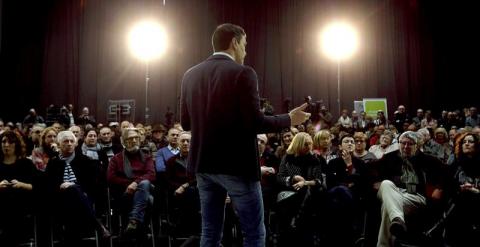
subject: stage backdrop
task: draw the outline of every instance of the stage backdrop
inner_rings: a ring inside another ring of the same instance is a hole
[[[260,96],[268,98],[278,113],[282,111],[282,103],[289,99],[291,107],[301,104],[305,96],[310,95],[314,101],[321,100],[336,114],[337,110],[337,65],[319,52],[318,36],[322,27],[335,17],[345,18],[358,28],[361,46],[355,56],[341,64],[341,96],[342,108],[353,109],[353,102],[365,98],[388,98],[389,109],[396,109],[397,104],[405,104],[410,112],[414,112],[416,107],[437,110],[447,107],[451,108],[475,103],[474,94],[464,89],[475,70],[464,62],[456,51],[467,53],[476,41],[460,36],[468,27],[444,30],[442,26],[465,25],[463,15],[450,13],[457,10],[469,11],[467,6],[457,7],[447,3],[432,4],[427,1],[405,0],[326,1],[312,0],[266,0],[258,1],[230,0],[166,0],[163,6],[163,0],[68,0],[62,1],[46,0],[27,3],[20,1],[3,1],[1,68],[2,90],[0,117],[13,119],[23,117],[30,107],[36,107],[41,114],[49,104],[74,104],[77,114],[83,106],[88,106],[101,122],[107,120],[109,100],[131,99],[136,101],[135,117],[137,121],[143,121],[145,102],[145,66],[130,54],[127,44],[127,33],[134,23],[145,18],[155,19],[164,24],[168,32],[170,45],[164,57],[150,63],[149,103],[151,111],[151,118],[154,122],[163,121],[168,106],[178,116],[178,101],[182,76],[187,69],[211,55],[211,35],[216,26],[227,21],[245,27],[248,42],[246,64],[253,67],[258,75]],[[449,13],[452,18],[448,21],[443,17]]]

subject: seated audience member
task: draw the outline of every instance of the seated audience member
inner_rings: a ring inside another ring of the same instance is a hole
[[[325,166],[325,160],[317,158],[312,152],[313,141],[309,134],[300,132],[293,139],[287,151],[287,155],[282,160],[277,177],[279,187],[282,191],[279,195],[280,200],[277,203],[277,207],[281,241],[278,242],[283,246],[293,246],[294,243],[300,246],[313,246],[313,236],[318,229],[318,227],[311,216],[315,215],[320,211],[319,202],[321,194],[325,186],[322,170],[322,166]],[[285,193],[295,194],[286,198],[282,198]]]
[[[430,110],[426,110],[424,119],[422,119],[421,124],[421,128],[427,128],[436,129],[438,127],[437,120],[432,117],[432,112]]]
[[[143,127],[141,128],[137,128],[139,129],[140,137],[140,147],[142,151],[150,156],[153,156],[153,154],[156,154],[157,150],[156,145],[148,139],[146,137],[146,132],[144,128]]]
[[[472,133],[463,133],[457,140],[455,147],[455,161],[451,168],[451,174],[454,179],[452,200],[450,205],[451,210],[446,219],[446,239],[449,246],[472,246],[473,243],[479,243],[480,239],[480,185],[480,145],[479,136]]]
[[[398,143],[393,143],[394,138],[394,134],[391,132],[387,130],[386,129],[380,137],[380,143],[376,145],[371,146],[369,150],[369,152],[373,153],[377,158],[378,159],[382,158],[386,153],[389,153],[398,150]]]
[[[449,158],[445,156],[446,152],[444,147],[433,140],[430,130],[426,128],[422,128],[417,131],[417,132],[421,138],[422,137],[421,142],[422,140],[422,145],[420,146],[420,150],[426,154],[437,158],[442,161],[443,161]]]
[[[168,130],[167,138],[169,145],[157,151],[156,164],[156,171],[159,172],[163,172],[165,171],[165,167],[166,161],[175,155],[179,153],[178,140],[178,136],[180,132],[180,130],[175,128],[172,128]]]
[[[473,128],[473,127],[478,126],[480,125],[480,115],[479,115],[476,107],[470,107],[469,110],[470,113],[468,117],[466,117],[465,122],[465,126],[469,126]]]
[[[57,157],[59,152],[58,145],[56,141],[57,133],[55,129],[51,127],[47,127],[41,132],[40,139],[40,147],[36,148],[32,151],[32,155],[31,157],[32,161],[37,169],[41,171],[45,171],[47,165],[50,159]]]
[[[383,134],[383,133],[386,129],[385,125],[378,125],[380,126],[375,126],[373,131],[371,133],[369,140],[369,145],[371,148],[371,146],[379,144],[380,138]]]
[[[113,157],[114,155],[122,151],[122,146],[113,142],[113,131],[108,127],[102,127],[99,132],[99,137],[98,142],[102,151],[106,153],[109,162]]]
[[[88,107],[84,107],[82,110],[81,116],[80,114],[75,122],[76,124],[84,126],[88,124],[91,124],[92,126],[96,126],[96,122],[94,117],[89,113],[89,109]]]
[[[352,120],[349,116],[348,114],[348,110],[344,109],[343,108],[341,115],[338,120],[337,123],[342,130],[347,130],[351,128],[352,128]]]
[[[110,238],[110,233],[100,221],[96,218],[93,206],[93,198],[96,188],[96,170],[95,163],[81,153],[75,153],[75,148],[77,144],[74,134],[70,131],[61,131],[56,138],[59,144],[60,152],[58,158],[50,159],[46,171],[46,176],[47,190],[56,213],[60,215],[58,219],[65,225],[65,240],[67,246],[80,246],[79,242],[85,229],[97,230],[103,238]]]
[[[412,119],[412,124],[416,124],[415,125],[417,129],[421,128],[421,122],[424,118],[424,113],[423,109],[420,108],[418,109],[417,110],[416,116]]]
[[[102,149],[100,144],[98,144],[97,139],[97,133],[95,129],[91,129],[86,131],[85,139],[80,149],[82,154],[87,157],[95,164],[96,172],[97,177],[96,178],[97,188],[94,196],[97,209],[103,211],[106,207],[107,203],[106,192],[107,187],[106,178],[107,169],[109,164],[109,160],[106,152]]]
[[[180,153],[167,160],[166,173],[166,178],[168,185],[168,193],[170,204],[170,209],[176,209],[175,213],[172,211],[168,212],[175,218],[174,224],[182,229],[182,233],[193,234],[200,234],[200,204],[198,191],[196,187],[195,181],[191,181],[187,176],[187,159],[189,151],[191,135],[189,132],[182,132],[179,136],[179,141]],[[181,229],[176,229],[178,233]]]
[[[384,127],[388,127],[388,120],[386,118],[385,114],[382,110],[378,110],[377,113],[377,118],[373,121],[376,126],[379,126],[383,125]]]
[[[40,138],[41,134],[45,127],[43,125],[39,124],[37,124],[32,127],[28,134],[28,137],[25,142],[26,144],[26,154],[27,156],[31,156],[33,149],[40,147]]]
[[[411,131],[405,131],[399,138],[400,149],[397,151],[385,154],[383,158],[377,161],[372,164],[377,175],[375,181],[379,181],[374,186],[379,188],[377,195],[381,203],[381,223],[378,235],[378,241],[377,246],[392,246],[394,242],[399,243],[405,241],[407,234],[407,223],[413,219],[408,217],[417,214],[427,207],[427,200],[437,201],[441,199],[444,185],[444,178],[443,165],[439,160],[420,152],[418,146],[420,142],[418,134]]]
[[[294,134],[291,129],[285,129],[281,134],[281,145],[277,147],[276,151],[275,149],[275,154],[278,159],[282,159],[286,154],[286,151],[292,140],[294,136]]]
[[[138,129],[132,128],[125,128],[122,133],[121,140],[124,150],[120,153],[116,154],[110,161],[107,174],[107,181],[112,190],[113,197],[121,199],[125,202],[131,202],[132,206],[129,216],[129,222],[127,226],[127,232],[132,233],[138,229],[138,225],[144,222],[145,211],[148,205],[151,192],[151,185],[155,178],[155,172],[154,163],[151,157],[140,151],[140,135]]]
[[[326,171],[327,179],[326,179],[328,191],[327,203],[328,219],[327,239],[328,245],[351,246],[354,242],[354,221],[361,208],[360,199],[365,196],[367,188],[367,181],[368,171],[367,167],[363,161],[353,155],[355,147],[353,135],[347,134],[341,137],[339,148],[340,157],[335,158],[329,162]]]
[[[279,167],[280,160],[268,150],[266,148],[266,144],[268,140],[267,136],[264,134],[257,135],[258,147],[259,154],[260,160],[261,178],[262,192],[264,203],[264,209],[269,210],[276,197],[277,192],[276,189],[276,175],[278,171]]]
[[[370,162],[375,160],[378,158],[373,153],[366,150],[367,142],[367,135],[362,132],[355,132],[353,137],[355,142],[355,148],[353,154],[356,157],[362,160],[366,163],[370,163]]]
[[[102,173],[106,173],[106,172],[108,165],[108,157],[106,153],[102,150],[100,145],[97,141],[98,139],[96,130],[92,129],[86,131],[85,141],[83,143],[81,147],[81,153],[90,159],[96,161],[98,164],[99,168]]]
[[[34,180],[37,172],[31,161],[25,158],[25,145],[21,137],[17,134],[11,131],[5,131],[0,136],[1,143],[0,160],[0,246],[16,246],[20,237],[19,233],[23,231],[21,223],[24,216],[32,212],[33,198],[32,192]]]
[[[77,140],[77,146],[80,147],[83,143],[84,133],[84,129],[81,127],[77,125],[73,125],[67,130],[70,130],[75,136]]]
[[[157,154],[158,150],[167,146],[168,146],[168,142],[166,139],[165,134],[167,131],[165,127],[161,124],[157,124],[153,126],[152,131],[151,141],[156,145],[157,151],[156,153],[155,151],[154,158],[156,159]]]
[[[31,127],[35,124],[40,123],[45,123],[44,118],[37,114],[35,109],[33,108],[32,107],[29,111],[29,114],[25,117],[23,121],[23,125],[30,127]]]
[[[336,147],[332,147],[332,136],[329,130],[321,130],[320,131],[316,133],[313,139],[313,151],[316,155],[321,157],[325,160],[327,164],[332,160],[336,158],[337,158],[336,151]]]
[[[434,130],[434,141],[443,147],[444,152],[443,159],[441,160],[443,163],[447,163],[448,158],[451,156],[452,152],[453,146],[450,146],[450,143],[447,132],[445,128],[440,127]]]

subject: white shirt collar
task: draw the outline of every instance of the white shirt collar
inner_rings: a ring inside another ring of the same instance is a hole
[[[228,53],[224,52],[214,52],[213,55],[224,55],[228,57],[234,61],[236,60],[232,57],[234,56],[232,56]]]
[[[174,148],[169,144],[167,147],[172,153],[176,155],[177,154],[178,154],[180,150],[179,147],[175,148]]]

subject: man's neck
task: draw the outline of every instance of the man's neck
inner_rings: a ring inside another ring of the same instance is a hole
[[[213,55],[224,55],[230,58],[234,61],[236,61],[234,55],[234,53],[230,50],[224,50],[222,51],[218,51],[213,53]]]

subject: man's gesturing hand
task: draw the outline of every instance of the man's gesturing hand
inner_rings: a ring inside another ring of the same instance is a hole
[[[306,103],[305,103],[300,106],[290,111],[289,114],[291,121],[291,126],[295,126],[301,124],[307,120],[308,120],[311,114],[303,111],[304,110],[307,108],[308,104]]]

